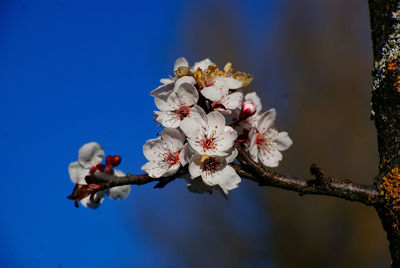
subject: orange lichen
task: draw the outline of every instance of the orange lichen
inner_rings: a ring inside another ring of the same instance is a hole
[[[388,68],[387,69],[392,71],[397,69],[396,62],[389,62],[388,64]]]
[[[397,90],[400,94],[400,73],[397,77],[397,80],[394,84],[394,85],[397,89]]]
[[[393,206],[393,209],[399,210],[400,208],[400,176],[399,169],[397,166],[384,176],[382,178],[381,183],[379,186],[381,195],[383,195],[386,200]]]

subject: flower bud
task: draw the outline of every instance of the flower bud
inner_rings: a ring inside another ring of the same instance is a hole
[[[242,120],[246,118],[247,118],[252,115],[256,112],[256,108],[255,104],[252,100],[248,100],[244,102],[243,103],[241,108],[240,119]]]
[[[121,161],[121,157],[117,155],[113,155],[115,156],[112,156],[111,160],[111,164],[114,168],[115,167],[119,165]]]
[[[93,168],[92,166],[89,172],[89,174],[93,174],[96,170],[97,172],[97,166],[93,166]]]
[[[105,161],[107,166],[113,165],[112,164],[112,159],[113,157],[109,155],[109,156],[106,157],[106,161]]]

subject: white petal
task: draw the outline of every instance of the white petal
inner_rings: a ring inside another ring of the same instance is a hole
[[[173,91],[174,87],[174,81],[170,79],[162,79],[161,82],[163,84],[152,91],[151,90],[150,95],[154,97],[159,96],[164,96],[168,95]]]
[[[178,98],[181,104],[188,106],[192,106],[192,105],[196,104],[199,98],[198,92],[196,88],[192,85],[187,83],[183,83],[185,84],[181,84],[180,87],[178,87],[176,91],[176,95]]]
[[[174,67],[174,72],[175,72],[181,67],[185,67],[190,68],[188,61],[183,57],[178,58],[175,62]]]
[[[263,148],[260,150],[259,151],[258,155],[259,159],[265,166],[270,167],[276,167],[279,165],[279,161],[282,160],[282,154],[276,149],[271,147],[267,150]]]
[[[258,162],[258,148],[256,144],[255,143],[256,139],[256,135],[257,133],[254,128],[252,128],[249,133],[249,144],[248,148],[249,154],[252,160],[256,162]]]
[[[81,168],[79,162],[71,162],[69,166],[68,165],[68,169],[71,181],[75,184],[78,184],[79,182],[79,172]]]
[[[194,72],[195,71],[199,68],[204,72],[205,71],[206,71],[209,65],[213,64],[209,58],[207,58],[199,62],[196,62],[193,67]]]
[[[225,192],[229,190],[231,190],[238,187],[238,185],[241,181],[241,179],[234,169],[230,166],[228,164],[225,168],[220,171],[218,175],[219,177],[219,185],[224,191]]]
[[[194,178],[199,177],[202,173],[201,167],[201,163],[200,158],[201,160],[201,155],[197,154],[193,155],[193,156],[189,165],[189,172],[192,178]]]
[[[178,115],[172,112],[167,111],[165,112],[157,111],[152,112],[156,115],[155,121],[161,123],[164,127],[175,128],[179,127],[181,121]]]
[[[126,175],[123,171],[116,169],[112,170],[114,171],[114,175],[118,177],[124,177]]]
[[[223,92],[223,88],[215,86],[208,86],[210,87],[206,87],[201,90],[201,94],[206,98],[212,101],[218,101],[222,99],[224,95]]]
[[[233,149],[230,155],[228,155],[225,159],[227,163],[229,163],[233,162],[236,158],[238,154],[238,152],[236,148],[233,148]]]
[[[196,120],[192,118],[188,117],[185,118],[185,119],[181,121],[180,126],[181,129],[187,137],[191,139],[195,139],[199,133],[201,133],[203,130],[200,120]]]
[[[129,194],[131,189],[131,186],[129,185],[122,185],[124,186],[119,186],[113,187],[109,189],[108,188],[107,195],[112,199],[122,199],[126,198]]]
[[[272,144],[274,148],[278,149],[279,151],[283,151],[289,148],[293,143],[293,142],[288,135],[288,133],[286,132],[281,132],[277,135],[279,136],[274,140]]]
[[[95,194],[94,198],[97,202],[97,199],[99,202],[94,203],[90,202],[90,196],[86,197],[81,200],[80,199],[81,204],[85,207],[89,207],[95,209],[97,209],[103,201],[105,196],[103,191],[100,191]]]
[[[161,141],[161,137],[157,137],[159,138],[148,140],[143,146],[143,152],[146,158],[150,161],[160,161],[163,159],[162,154],[166,152],[166,150],[163,146],[163,144]]]
[[[155,96],[154,101],[157,108],[161,111],[171,111],[177,109],[179,106],[179,104],[174,102],[173,99],[171,101],[171,95],[173,95],[173,92],[168,93],[170,94],[165,95],[161,95]]]
[[[210,137],[212,136],[217,138],[222,136],[224,133],[225,129],[225,120],[224,116],[220,113],[216,111],[215,111],[208,113],[206,117],[207,125],[207,136]]]
[[[198,105],[194,105],[191,109],[189,115],[189,117],[195,120],[203,120],[203,119],[206,115],[205,111],[199,106]]]
[[[229,126],[225,126],[224,129],[223,136],[222,134],[221,138],[216,141],[218,150],[222,151],[226,151],[232,148],[235,140],[237,139],[238,135],[236,130]]]
[[[275,109],[271,109],[261,114],[259,120],[258,118],[257,126],[257,130],[262,134],[264,134],[273,124],[276,116],[276,112]]]
[[[166,165],[160,165],[160,163],[148,162],[144,165],[143,165],[141,169],[147,173],[150,177],[155,178],[163,177],[166,172],[167,172],[168,168],[168,166]]]
[[[181,131],[177,129],[173,128],[166,128],[162,130],[161,135],[161,139],[164,141],[168,148],[170,153],[177,152],[183,148],[184,140],[185,142],[185,137]]]
[[[166,177],[171,176],[177,173],[180,167],[180,163],[178,161],[178,163],[172,166],[167,168],[167,169],[162,176],[162,177]]]
[[[160,82],[164,85],[170,84],[176,81],[174,80],[176,79],[167,78],[163,78],[159,80],[161,81]],[[154,95],[149,94],[152,96]]]
[[[217,159],[220,163],[220,166],[217,171],[213,172],[211,172],[203,171],[201,175],[203,180],[205,184],[212,186],[218,185],[220,182],[220,175],[222,171],[223,170],[224,170],[227,165],[225,160],[221,157],[217,157]]]
[[[78,155],[79,162],[82,167],[86,168],[90,168],[100,163],[101,163],[102,159],[104,158],[105,154],[101,146],[96,142],[85,143],[79,150]]]
[[[225,97],[221,102],[221,104],[223,104],[226,109],[233,110],[238,108],[241,106],[243,98],[243,94],[240,92],[234,92]]]
[[[242,87],[242,82],[235,79],[231,77],[217,77],[215,80],[215,81],[214,85],[218,87],[223,87],[229,89],[237,89]]]
[[[188,144],[189,143],[186,143],[180,152],[179,157],[180,162],[182,166],[185,166],[190,160],[193,154],[193,152]]]
[[[179,89],[182,85],[187,84],[194,86],[196,83],[195,79],[191,76],[185,76],[183,77],[182,77],[177,80],[176,81],[174,88],[174,91],[178,91],[176,90]]]

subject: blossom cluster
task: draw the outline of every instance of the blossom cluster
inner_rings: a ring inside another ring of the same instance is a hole
[[[125,173],[120,170],[114,168],[119,165],[121,161],[121,157],[117,155],[111,156],[107,156],[105,164],[101,163],[105,156],[105,153],[101,146],[96,142],[90,142],[85,144],[79,149],[78,156],[78,161],[70,163],[68,169],[71,181],[78,187],[87,186],[87,183],[85,179],[88,175],[98,171],[119,177],[125,176]],[[107,194],[110,199],[125,199],[129,194],[131,189],[130,185],[124,185],[122,186],[117,186],[104,190],[96,191],[94,195],[85,197],[79,200],[84,207],[98,208]],[[89,185],[93,190],[96,190],[97,184]]]
[[[148,161],[141,169],[154,178],[173,176],[178,170],[187,166],[190,175],[188,188],[194,192],[205,192],[217,188],[225,193],[237,187],[241,180],[234,168],[230,165],[236,158],[238,153],[233,143],[242,143],[250,157],[255,161],[267,167],[277,167],[282,158],[281,152],[287,149],[292,145],[292,141],[286,132],[278,132],[273,126],[277,111],[271,109],[262,113],[262,105],[260,99],[255,92],[243,94],[244,88],[252,81],[252,76],[242,72],[233,72],[232,63],[227,63],[222,70],[208,58],[190,66],[186,58],[178,58],[174,66],[174,77],[159,80],[163,83],[149,94],[153,97],[158,111],[154,111],[155,121],[159,123],[164,127],[159,137],[147,141],[143,147],[144,154]]]

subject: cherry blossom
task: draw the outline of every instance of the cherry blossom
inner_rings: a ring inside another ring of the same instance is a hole
[[[78,161],[70,163],[68,168],[71,181],[77,185],[87,185],[85,177],[89,175],[92,168],[100,165],[105,155],[104,151],[100,145],[96,142],[85,143],[79,150],[78,155]],[[129,195],[130,191],[130,185],[126,185],[120,186],[113,187],[104,191],[98,191],[94,196],[94,202],[91,202],[90,195],[80,200],[81,204],[85,207],[98,208],[103,201],[106,193],[111,199],[121,199],[125,198]],[[111,174],[121,177],[126,175],[122,171],[115,169],[110,170]]]
[[[190,74],[190,67],[186,59],[182,57],[176,60],[174,67],[174,72],[176,76],[177,77],[172,77],[160,79],[161,85],[152,91],[150,93],[151,96],[156,97],[161,97],[170,94],[174,88],[177,78],[180,78]]]
[[[201,94],[208,99],[212,101],[216,101],[220,102],[227,97],[230,89],[236,89],[241,88],[243,84],[242,82],[231,77],[231,72],[225,72],[218,69],[218,67],[207,58],[200,62],[194,64],[193,69],[193,75],[196,81],[197,86],[201,90]]]
[[[250,141],[248,147],[249,152],[252,159],[257,162],[260,161],[266,166],[271,167],[276,167],[279,165],[279,161],[282,160],[282,155],[280,151],[283,151],[287,149],[291,146],[293,142],[289,137],[287,132],[279,132],[272,127],[276,116],[276,112],[275,109],[271,109],[266,112],[262,113],[257,120],[256,125],[250,130],[249,137]]]
[[[183,119],[187,117],[199,118],[203,117],[205,113],[199,106],[195,105],[197,102],[199,97],[196,88],[194,87],[195,81],[192,77],[186,76],[179,79],[175,82],[174,89],[167,95],[159,95],[155,97],[155,103],[157,107],[160,111],[155,111],[154,113],[156,116],[156,121],[160,123],[166,127],[177,128],[180,124]]]
[[[208,114],[199,120],[191,118],[185,118],[181,123],[180,127],[187,137],[188,142],[193,151],[199,154],[206,154],[210,156],[225,156],[229,154],[228,152],[233,146],[234,141],[237,137],[237,133],[231,126],[225,126],[225,119],[223,115],[217,111],[213,111]]]
[[[176,76],[177,77],[179,78],[190,74],[191,71],[190,68],[188,61],[183,57],[181,57],[177,59],[174,66],[174,72]]]
[[[201,61],[197,62],[194,64],[192,69],[193,73],[199,69],[200,68],[204,73],[207,70],[210,65],[215,64],[208,58],[205,59]]]
[[[185,137],[180,130],[172,128],[166,128],[161,131],[161,136],[155,139],[148,140],[143,146],[143,153],[149,162],[142,166],[142,170],[148,173],[150,177],[157,178],[165,176],[170,176],[176,173],[180,167],[186,165],[188,160],[186,156],[187,149],[184,145]]]
[[[213,101],[211,105],[214,111],[215,110],[219,111],[222,113],[227,115],[231,113],[231,111],[236,109],[240,107],[242,103],[243,96],[243,92],[236,92],[229,94],[229,90],[224,88],[221,89],[221,90],[223,94],[222,98],[218,101]]]
[[[192,179],[199,177],[201,177],[204,183],[209,186],[219,186],[226,195],[230,189],[231,190],[238,187],[241,180],[234,169],[230,166],[228,164],[232,162],[236,158],[237,154],[237,150],[235,149],[227,156],[211,156],[204,154],[196,154],[192,156],[191,161],[189,165],[189,171]],[[201,190],[205,191],[207,188],[200,188]],[[198,186],[196,189],[199,190]]]

